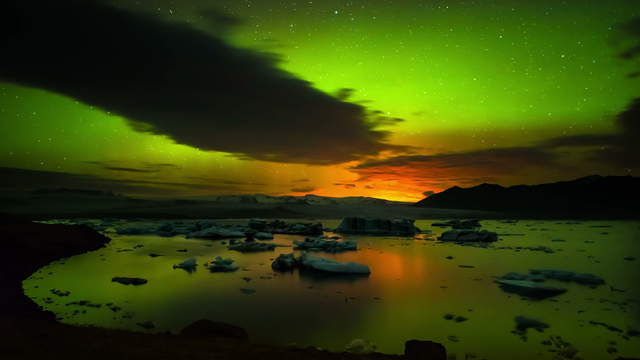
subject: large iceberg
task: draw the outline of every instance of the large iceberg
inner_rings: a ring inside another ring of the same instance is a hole
[[[421,232],[421,230],[414,226],[414,220],[410,219],[387,219],[371,218],[349,217],[345,217],[335,231],[339,233],[350,234],[375,235],[400,236],[413,236]]]
[[[295,240],[293,242],[295,250],[300,250],[321,251],[332,252],[353,251],[357,250],[357,243],[354,241],[337,241],[327,237],[321,236],[322,237],[310,238],[305,238],[305,241]]]

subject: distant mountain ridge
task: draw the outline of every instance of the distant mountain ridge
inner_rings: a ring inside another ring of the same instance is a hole
[[[541,215],[566,215],[606,217],[620,216],[625,217],[636,217],[640,215],[640,178],[629,176],[605,176],[593,175],[573,180],[535,185],[518,185],[506,187],[495,184],[483,184],[468,188],[462,188],[455,186],[444,191],[430,196],[416,203],[417,207],[475,210],[526,213]]]
[[[261,194],[256,194],[252,195],[221,195],[198,197],[191,197],[192,200],[202,200],[211,201],[217,203],[232,203],[255,204],[286,204],[309,205],[378,205],[401,204],[409,204],[409,203],[366,197],[329,197],[310,194],[302,196],[273,196]]]

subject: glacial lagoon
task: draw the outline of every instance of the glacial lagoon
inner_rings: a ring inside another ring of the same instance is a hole
[[[428,232],[417,237],[360,236],[344,235],[344,239],[357,241],[358,250],[332,254],[321,252],[312,254],[330,259],[367,264],[371,270],[370,276],[326,276],[305,272],[275,272],[270,265],[279,254],[292,252],[292,242],[305,236],[276,234],[274,239],[266,242],[282,245],[269,252],[243,253],[227,250],[228,240],[189,239],[184,236],[119,235],[108,227],[102,231],[113,240],[106,248],[55,262],[39,270],[23,283],[25,293],[43,308],[52,311],[65,323],[127,329],[145,332],[177,332],[194,321],[205,318],[237,325],[246,329],[252,342],[305,346],[309,345],[341,352],[353,339],[364,339],[375,345],[378,352],[402,354],[404,342],[410,338],[441,342],[458,359],[557,359],[610,359],[640,356],[640,224],[629,221],[482,221],[482,228],[499,233],[499,241],[483,246],[473,246],[437,241],[438,236],[448,228],[430,226],[435,220],[418,220],[415,225]],[[567,289],[567,293],[541,300],[531,300],[502,290],[494,279],[510,272],[526,273],[531,269],[554,269],[593,274],[605,280],[606,284],[594,287],[548,279],[545,284]],[[203,265],[217,256],[233,259],[240,270],[229,273],[212,273]],[[536,319],[549,325],[542,331],[530,329],[524,334],[515,332],[517,315]],[[116,276],[148,279],[145,285],[129,286],[110,281]],[[194,256],[199,264],[194,272],[173,268],[177,263]],[[326,228],[337,228],[339,220],[321,221]],[[226,220],[219,223],[241,223],[247,220]]]

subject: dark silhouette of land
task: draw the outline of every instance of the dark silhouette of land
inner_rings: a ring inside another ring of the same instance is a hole
[[[566,181],[536,185],[520,185],[505,187],[494,184],[483,184],[468,188],[453,187],[439,193],[430,196],[416,203],[417,207],[436,209],[453,209],[487,211],[506,213],[514,217],[555,218],[640,218],[640,178],[629,176],[604,176],[593,175],[570,181]]]

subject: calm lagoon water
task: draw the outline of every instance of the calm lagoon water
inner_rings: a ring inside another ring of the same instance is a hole
[[[246,254],[227,250],[222,241],[187,239],[183,237],[121,236],[106,230],[112,241],[106,248],[53,263],[41,269],[23,283],[25,292],[41,306],[56,313],[62,322],[155,332],[176,331],[203,317],[244,327],[253,342],[310,345],[340,351],[354,339],[361,338],[373,342],[382,353],[402,353],[404,341],[415,338],[440,342],[459,359],[471,358],[504,359],[563,359],[555,345],[543,345],[543,341],[559,337],[578,351],[577,356],[584,359],[613,359],[619,356],[640,357],[640,336],[627,336],[627,330],[640,330],[640,222],[606,221],[591,222],[521,221],[514,223],[483,221],[483,228],[502,234],[499,241],[485,248],[438,242],[434,240],[445,229],[429,226],[434,221],[422,220],[415,223],[422,229],[432,229],[434,237],[424,239],[389,237],[345,236],[358,241],[359,251],[338,254],[318,253],[313,255],[368,264],[373,272],[369,277],[320,277],[298,273],[275,273],[270,263],[278,254],[292,252],[291,247],[278,247],[275,251]],[[592,273],[605,279],[608,284],[595,288],[551,281],[544,283],[568,288],[568,293],[541,301],[526,300],[503,291],[494,283],[494,277],[510,272],[523,272],[540,267]],[[538,319],[551,326],[542,333],[529,329],[526,342],[513,332],[518,314]],[[234,273],[211,273],[202,265],[216,256],[232,257],[242,269]],[[110,281],[113,276],[141,277],[150,280],[145,286],[126,286]],[[192,255],[198,259],[198,269],[192,273],[172,267]],[[288,245],[303,236],[275,235],[274,243]],[[99,308],[66,304],[81,300],[103,305]],[[445,313],[469,318],[462,322],[444,319]],[[517,248],[548,246],[554,253]],[[156,327],[148,331],[136,324],[151,320]],[[336,228],[338,220],[322,221],[325,227]],[[71,292],[68,296],[54,295],[50,289]],[[592,321],[609,325],[623,332],[609,329]],[[159,257],[149,257],[150,253],[163,254]]]

